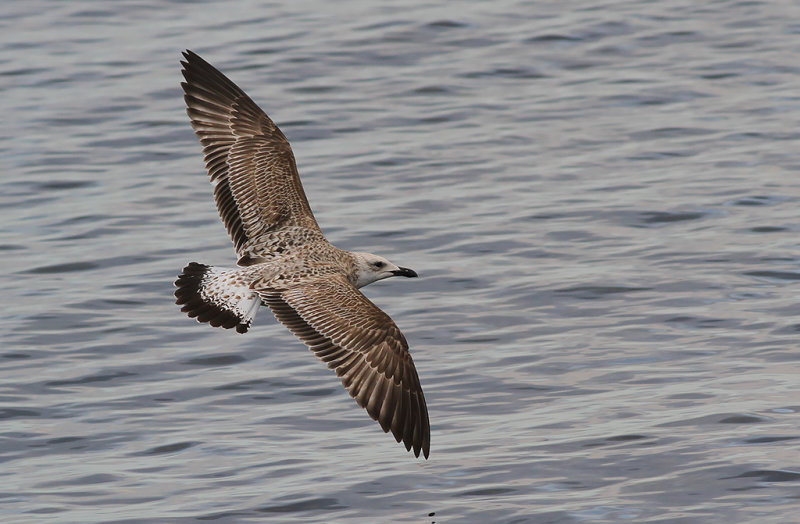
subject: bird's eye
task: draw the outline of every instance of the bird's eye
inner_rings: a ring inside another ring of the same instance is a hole
[[[385,263],[381,261],[379,261],[374,263],[374,266],[379,269],[384,267]]]

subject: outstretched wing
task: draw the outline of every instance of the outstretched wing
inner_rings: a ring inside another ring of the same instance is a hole
[[[413,447],[416,457],[422,452],[426,459],[429,455],[430,439],[429,419],[423,391],[405,338],[391,318],[363,295],[343,276],[317,280],[280,291],[256,290],[278,319],[300,339],[340,377],[345,388],[382,428],[386,432],[391,431],[398,442],[402,441],[408,451]]]
[[[319,230],[303,190],[290,144],[282,132],[262,110],[237,86],[224,75],[192,51],[187,50],[183,54],[186,60],[181,62],[186,81],[181,84],[185,93],[184,97],[192,126],[202,145],[207,169],[212,182],[218,211],[240,255],[247,242],[266,232],[286,226],[299,226]]]

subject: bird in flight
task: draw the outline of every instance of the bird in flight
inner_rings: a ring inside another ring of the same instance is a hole
[[[325,238],[313,215],[302,186],[290,144],[282,132],[254,101],[228,78],[192,51],[183,52],[184,97],[192,126],[203,147],[205,162],[219,214],[233,241],[238,258],[236,268],[223,268],[191,262],[177,278],[175,295],[182,311],[199,321],[246,333],[261,305],[269,306],[273,314],[339,376],[345,388],[379,425],[416,454],[429,457],[430,433],[426,402],[406,339],[392,319],[358,290],[365,285],[394,276],[417,277],[417,273],[374,254],[339,250]]]

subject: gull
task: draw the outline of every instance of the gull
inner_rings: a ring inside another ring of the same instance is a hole
[[[184,97],[192,126],[203,147],[206,168],[212,185],[218,211],[233,241],[238,259],[236,268],[225,268],[190,262],[177,278],[175,295],[184,312],[201,322],[246,333],[261,305],[267,305],[276,317],[340,377],[345,388],[365,411],[409,450],[428,459],[430,444],[429,421],[425,399],[407,341],[393,320],[358,290],[363,286],[392,276],[417,277],[417,273],[374,254],[339,250],[325,238],[312,212],[301,183],[290,144],[282,132],[254,101],[226,76],[189,49],[183,53]]]

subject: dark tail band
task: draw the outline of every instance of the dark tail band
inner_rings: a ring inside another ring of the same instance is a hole
[[[184,268],[175,283],[178,288],[175,292],[176,304],[184,306],[180,310],[201,322],[207,322],[213,327],[236,328],[237,332],[244,333],[248,330],[260,302],[260,297],[246,286],[231,286],[228,272],[206,265],[192,262]],[[227,277],[220,280],[220,276]]]

